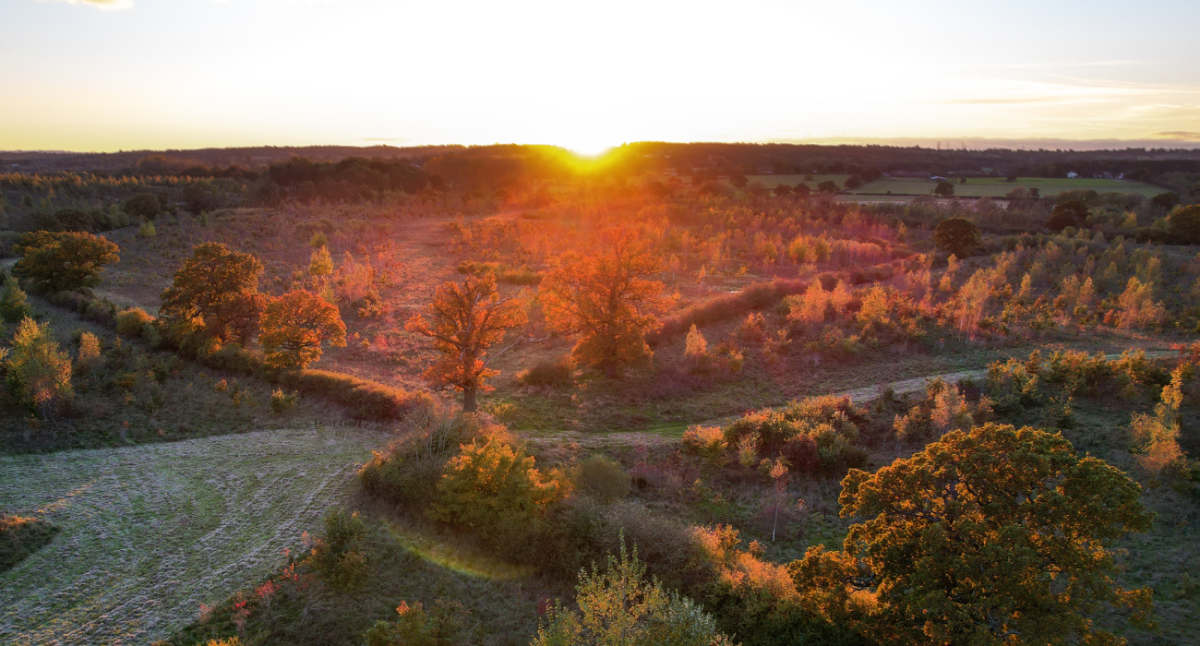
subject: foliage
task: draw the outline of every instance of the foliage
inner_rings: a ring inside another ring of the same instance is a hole
[[[409,432],[389,445],[385,450],[373,452],[372,458],[359,470],[358,477],[365,490],[371,495],[399,506],[402,510],[416,514],[423,513],[437,496],[437,486],[447,462],[463,443],[469,443],[484,430],[474,415],[446,416],[433,409],[426,409],[408,420]]]
[[[465,630],[462,618],[465,610],[459,602],[447,602],[440,599],[434,604],[432,612],[427,612],[419,601],[410,605],[403,600],[396,609],[399,619],[393,622],[379,621],[364,635],[367,646],[454,646],[459,644]]]
[[[1182,244],[1191,245],[1200,244],[1200,205],[1194,204],[1173,211],[1168,218],[1168,229],[1171,242],[1175,244]]]
[[[308,561],[329,587],[336,590],[345,591],[361,587],[370,573],[370,568],[360,547],[367,529],[357,512],[349,514],[339,510],[334,510],[325,516],[323,536],[315,541],[308,557]]]
[[[266,364],[272,368],[284,370],[302,370],[320,358],[322,344],[344,347],[346,343],[346,328],[336,307],[320,297],[301,290],[295,290],[272,300],[267,306],[262,324],[261,342],[266,355]]]
[[[852,418],[862,418],[852,407],[848,399],[826,396],[794,402],[781,409],[766,409],[749,413],[729,424],[723,430],[726,446],[735,447],[747,454],[740,458],[747,462],[747,466],[756,465],[763,459],[772,459],[782,456],[787,458],[792,468],[801,473],[819,472],[835,476],[850,468],[865,465],[867,456],[865,449],[855,443],[860,431]]]
[[[526,316],[519,303],[512,299],[503,299],[496,293],[495,276],[486,275],[480,278],[469,276],[461,284],[450,282],[441,284],[422,314],[414,315],[405,326],[407,330],[430,339],[442,358],[425,371],[424,378],[437,387],[454,386],[464,393],[464,412],[475,412],[477,392],[492,390],[486,381],[499,372],[487,367],[486,355],[489,348],[503,339],[506,330],[526,323]]]
[[[628,495],[630,489],[631,477],[617,462],[603,455],[592,455],[578,464],[573,470],[572,479],[577,490],[590,496],[603,503],[610,503],[621,499]]]
[[[413,392],[340,373],[308,369],[279,375],[280,382],[308,396],[319,397],[333,401],[343,406],[354,419],[376,421],[399,421],[414,410],[425,408],[432,404],[432,398],[426,393]]]
[[[520,537],[533,535],[543,528],[546,507],[566,495],[567,483],[557,473],[543,474],[534,465],[535,459],[500,436],[478,437],[461,448],[461,452],[450,459],[437,486],[437,498],[429,512],[430,518],[474,533],[493,545],[516,547],[522,544]]]
[[[1130,531],[1146,531],[1153,517],[1139,503],[1140,488],[1122,472],[1094,457],[1078,457],[1070,443],[1059,435],[1033,429],[989,424],[967,432],[953,431],[908,459],[901,459],[873,474],[854,470],[843,480],[842,516],[867,519],[852,526],[840,552],[826,552],[823,546],[813,547],[789,568],[807,604],[833,620],[847,622],[865,635],[884,643],[1019,644],[1120,643],[1088,617],[1101,606],[1130,607],[1139,621],[1149,610],[1150,590],[1124,590],[1115,585],[1116,561],[1108,546]]]
[[[77,372],[87,372],[98,366],[102,360],[101,353],[101,346],[99,338],[93,333],[89,332],[81,332],[79,339],[79,346],[75,364]]]
[[[553,267],[540,286],[539,293],[549,325],[559,333],[580,335],[573,354],[584,364],[602,369],[611,376],[617,375],[624,366],[653,356],[644,339],[645,333],[657,325],[656,311],[664,304],[662,283],[649,278],[663,269],[661,261],[646,242],[631,229],[616,228],[603,231],[595,252],[587,255],[569,251],[555,259]]]
[[[1089,208],[1084,202],[1077,200],[1068,200],[1056,204],[1046,224],[1047,229],[1056,233],[1062,232],[1066,227],[1074,227],[1078,228],[1084,225],[1089,214]]]
[[[14,515],[0,514],[0,573],[7,571],[51,541],[60,528],[53,524],[41,519]]]
[[[275,389],[271,395],[270,406],[272,411],[277,414],[281,414],[295,407],[299,399],[299,394],[295,392],[287,393],[280,389]]]
[[[39,231],[23,234],[13,249],[23,257],[13,267],[13,275],[29,280],[35,290],[47,292],[69,291],[97,286],[100,281],[100,272],[104,266],[119,261],[117,245],[105,239],[86,232],[53,232]]]
[[[252,254],[230,251],[225,245],[217,243],[204,243],[194,247],[192,254],[175,274],[172,285],[161,294],[160,316],[173,328],[189,328],[196,325],[207,335],[220,341],[236,341],[244,344],[257,332],[265,303],[265,298],[257,292],[258,281],[263,271],[262,265]]]
[[[140,193],[125,201],[122,207],[122,210],[132,216],[144,218],[147,220],[153,220],[164,210],[159,200],[154,194],[148,193]]]
[[[574,381],[575,364],[571,356],[567,355],[555,360],[538,362],[531,367],[521,371],[515,376],[521,384],[528,386],[546,386],[554,388],[563,388],[571,386]]]
[[[16,323],[29,316],[31,312],[25,292],[21,289],[16,278],[10,278],[4,282],[3,290],[0,294],[0,320],[6,323]]]
[[[129,308],[117,314],[116,321],[116,330],[119,335],[136,338],[145,336],[148,330],[156,319],[141,308]]]
[[[66,353],[59,349],[48,324],[40,324],[26,317],[19,325],[12,341],[12,349],[5,364],[10,388],[23,402],[40,411],[43,418],[47,418],[57,402],[70,399],[73,395],[71,380],[72,371],[71,362]]]
[[[581,571],[576,592],[577,611],[556,604],[548,613],[546,622],[540,628],[532,646],[718,646],[731,644],[728,638],[718,632],[715,620],[690,599],[666,592],[658,581],[646,581],[645,565],[639,562],[636,547],[630,554],[622,541],[619,558],[609,554],[605,572],[593,565],[591,572]]]
[[[935,229],[933,238],[938,247],[944,251],[960,258],[967,257],[979,245],[981,238],[978,227],[972,222],[963,218],[950,218],[940,222]]]
[[[941,197],[954,197],[954,188],[953,184],[947,181],[942,181],[937,184],[933,190],[934,195]]]

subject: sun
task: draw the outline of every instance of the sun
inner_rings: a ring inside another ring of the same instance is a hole
[[[616,147],[610,140],[597,136],[585,136],[579,137],[571,137],[566,141],[561,144],[566,149],[582,157],[594,158],[602,156],[603,154]]]

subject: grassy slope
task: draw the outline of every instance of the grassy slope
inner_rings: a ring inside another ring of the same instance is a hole
[[[260,580],[283,561],[282,548],[297,546],[302,532],[315,530],[325,509],[345,497],[354,469],[382,439],[378,434],[355,429],[315,429],[263,432],[147,446],[0,457],[0,508],[19,513],[38,513],[63,529],[52,543],[0,576],[0,640],[6,644],[43,644],[146,643],[193,620],[200,603],[216,604],[232,590]]]

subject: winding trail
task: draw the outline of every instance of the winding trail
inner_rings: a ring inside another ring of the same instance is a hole
[[[680,441],[681,437],[644,432],[620,432],[601,434],[586,433],[574,431],[563,432],[526,437],[531,444],[547,446],[564,443],[575,443],[583,447],[595,449],[613,447],[641,445],[664,445]],[[925,392],[927,384],[939,378],[955,385],[966,380],[981,379],[987,376],[988,368],[941,373],[920,377],[882,383],[831,393],[835,397],[848,397],[855,402],[868,402],[877,399],[890,386],[896,395],[901,395]],[[697,426],[724,426],[738,419],[741,415],[735,415],[701,421],[693,424]],[[1176,356],[1176,351],[1146,351],[1147,358],[1158,358]],[[1105,357],[1111,361],[1120,357],[1120,353],[1110,353]]]

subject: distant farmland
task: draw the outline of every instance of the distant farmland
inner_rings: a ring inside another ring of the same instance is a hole
[[[966,185],[951,179],[956,197],[989,197],[1002,198],[1016,188],[1037,188],[1043,197],[1053,196],[1061,192],[1073,190],[1094,190],[1099,193],[1116,192],[1152,197],[1168,190],[1163,188],[1131,180],[1079,178],[1072,179],[1058,178],[1018,178],[1016,182],[1008,182],[1004,177],[968,178]],[[933,180],[916,178],[881,178],[848,192],[852,195],[873,196],[884,196],[888,195],[903,196],[931,195],[938,182]]]

